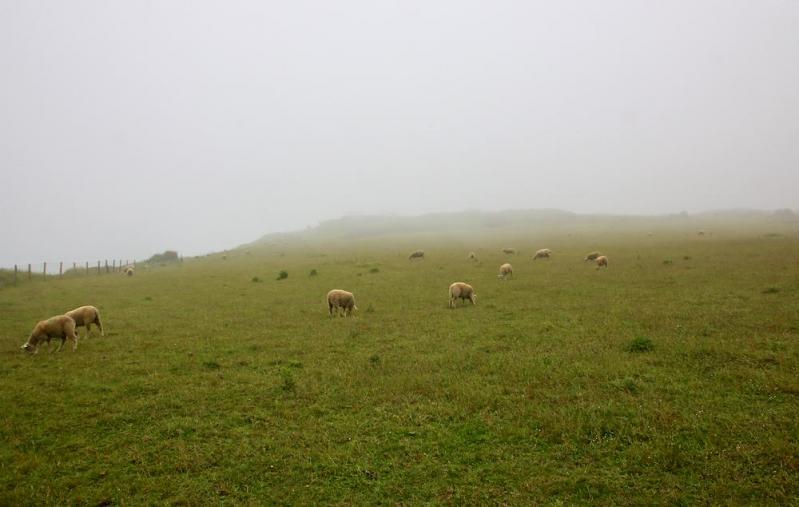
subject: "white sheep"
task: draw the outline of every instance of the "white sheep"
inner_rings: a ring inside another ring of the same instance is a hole
[[[608,268],[608,259],[607,257],[603,255],[596,258],[596,262],[597,268],[598,269],[602,267]]]
[[[551,250],[549,249],[544,248],[537,251],[533,259],[534,260],[541,258],[545,258],[549,259],[551,255]]]
[[[76,327],[86,327],[86,338],[89,335],[91,324],[95,324],[99,328],[101,336],[105,336],[98,309],[93,306],[82,306],[64,314],[75,320]]]
[[[61,315],[52,317],[46,320],[38,322],[31,333],[27,341],[21,348],[30,353],[36,353],[38,345],[43,342],[50,343],[51,338],[61,338],[61,343],[57,350],[60,351],[67,339],[72,339],[74,352],[77,348],[78,337],[75,330],[76,324],[72,318],[66,315]]]
[[[338,289],[333,289],[328,292],[327,299],[330,317],[333,317],[335,308],[336,314],[340,314],[343,312],[344,317],[352,315],[353,311],[357,311],[358,309],[355,303],[354,295],[350,292]]]
[[[590,253],[585,257],[584,262],[589,261],[595,261],[598,257],[602,255],[600,252],[596,251]]]
[[[497,277],[503,280],[504,280],[508,277],[513,275],[513,269],[511,264],[507,263],[500,265],[499,271],[500,273]]]
[[[425,255],[423,250],[416,250],[409,255],[408,259],[411,260],[418,258],[420,259],[424,259],[424,255]]]
[[[514,255],[517,253],[516,249],[512,248],[503,248],[502,251],[502,253],[509,255]]]
[[[473,305],[476,305],[476,300],[477,296],[472,286],[462,282],[455,282],[450,285],[449,290],[449,295],[450,299],[449,304],[449,308],[456,308],[456,299],[470,300]]]

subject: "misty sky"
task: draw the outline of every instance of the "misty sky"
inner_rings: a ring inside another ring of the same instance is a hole
[[[738,207],[799,209],[799,1],[789,0],[511,2],[495,1],[164,1],[0,1],[0,264],[144,257],[170,247],[190,255],[232,247],[271,232],[303,228],[340,215],[521,208],[558,208],[581,212],[654,213]]]

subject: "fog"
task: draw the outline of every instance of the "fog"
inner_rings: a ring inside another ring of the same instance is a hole
[[[229,248],[271,232],[304,228],[325,219],[354,214],[414,214],[437,211],[557,208],[583,213],[651,214],[724,208],[799,208],[799,1],[551,2],[475,2],[463,1],[217,2],[11,1],[0,1],[0,264],[144,257],[170,247],[188,255]]]

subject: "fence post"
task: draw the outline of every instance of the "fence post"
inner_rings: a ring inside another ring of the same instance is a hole
[[[106,259],[105,262],[105,270],[107,274],[109,270],[108,265],[108,263]]]
[[[99,276],[101,267],[101,262],[99,259],[97,262],[97,273]]]
[[[63,274],[63,261],[60,261],[59,264],[59,278],[61,278]]]
[[[30,281],[32,276],[31,273],[31,265],[29,262],[28,267],[28,278]]]
[[[73,271],[77,270],[76,269],[76,262],[73,261]]]
[[[89,275],[90,273],[89,264],[87,260],[85,263],[86,271],[86,275]]]
[[[43,279],[46,280],[47,270],[47,264],[45,261],[43,264]]]
[[[112,271],[115,272],[116,270],[116,260],[114,260],[116,259],[112,260]]]
[[[14,285],[17,285],[17,278],[18,268],[16,264],[15,263],[14,270]]]

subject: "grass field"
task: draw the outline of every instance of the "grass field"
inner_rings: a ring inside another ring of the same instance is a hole
[[[463,236],[408,234],[337,242],[261,244],[164,267],[140,268],[134,277],[106,275],[33,282],[0,291],[0,504],[272,503],[277,504],[701,504],[786,504],[799,502],[799,235],[770,226],[727,230],[702,236],[675,228],[647,235],[644,229],[610,227],[602,233],[497,231],[468,240]],[[37,320],[86,304],[100,307],[107,335],[82,339],[76,352],[25,354],[19,348]],[[354,319],[328,319],[324,296],[332,287],[354,291],[360,311]],[[479,304],[448,309],[447,286],[455,280],[474,284]],[[610,268],[599,271],[581,257],[595,249],[609,255]],[[514,265],[515,279],[498,281],[496,268],[507,259]],[[550,261],[531,261],[534,250],[545,247],[554,250]],[[424,247],[428,259],[409,263],[408,251]],[[520,255],[508,258],[499,252],[503,246],[519,248]],[[471,249],[479,255],[478,263],[465,259]]]

